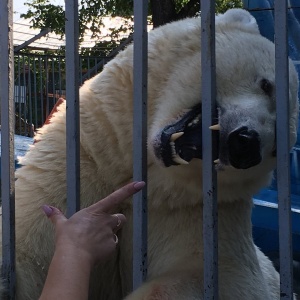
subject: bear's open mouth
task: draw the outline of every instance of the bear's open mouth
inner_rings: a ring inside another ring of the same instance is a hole
[[[213,123],[217,124],[209,127],[212,131],[213,145],[213,151],[212,156],[217,170],[223,170],[225,166],[231,166],[236,169],[247,169],[257,165],[262,161],[261,138],[255,122],[249,122],[248,112],[236,106],[230,106],[225,109],[219,106],[215,108],[219,118]],[[176,120],[162,129],[153,141],[153,145],[155,156],[167,167],[174,165],[181,165],[188,164],[194,158],[202,159],[202,113],[201,104],[198,104],[188,111],[178,116]],[[270,155],[276,155],[276,146]]]
[[[194,158],[202,159],[202,115],[201,104],[194,107],[176,122],[164,127],[158,138],[159,142],[154,147],[155,154],[159,160],[163,162],[166,167],[173,165],[187,164]],[[218,132],[214,133],[217,143],[218,139]]]

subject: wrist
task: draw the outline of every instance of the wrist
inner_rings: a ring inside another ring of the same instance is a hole
[[[66,260],[74,264],[74,263],[80,265],[84,266],[84,268],[89,270],[90,271],[93,266],[94,263],[90,254],[86,251],[74,245],[66,243],[58,243],[55,248],[55,254],[53,255],[57,255],[56,254],[64,260]]]
[[[49,269],[45,285],[40,299],[88,299],[88,290],[90,277],[92,266],[88,253],[79,248],[77,248],[73,245],[63,244],[56,243],[56,248]]]

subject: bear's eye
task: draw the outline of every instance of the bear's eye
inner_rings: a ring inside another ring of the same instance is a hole
[[[264,92],[264,93],[270,97],[272,96],[274,87],[273,88],[273,84],[270,81],[266,79],[262,79],[260,82],[260,86],[261,88]]]

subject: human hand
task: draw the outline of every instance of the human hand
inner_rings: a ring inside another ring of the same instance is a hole
[[[122,214],[116,214],[112,215],[107,212],[117,208],[119,204],[129,197],[143,188],[145,184],[144,182],[132,182],[114,192],[105,198],[94,204],[77,212],[71,217],[68,220],[58,208],[45,205],[41,207],[45,213],[55,226],[56,249],[67,255],[72,253],[84,258],[92,265],[99,261],[103,261],[111,255],[115,249],[118,241],[116,233],[126,223],[126,217]]]

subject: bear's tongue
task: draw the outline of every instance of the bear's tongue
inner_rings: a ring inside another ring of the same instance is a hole
[[[187,113],[175,123],[167,126],[161,131],[159,141],[154,148],[157,158],[161,160],[167,168],[172,165],[188,164],[193,158],[202,159],[202,124],[201,103]],[[217,133],[213,135],[218,141],[218,135]]]

